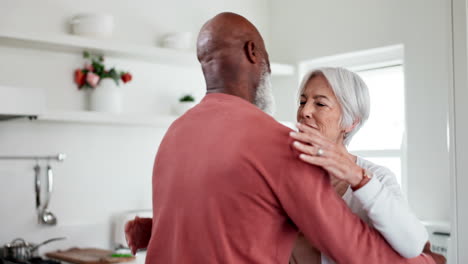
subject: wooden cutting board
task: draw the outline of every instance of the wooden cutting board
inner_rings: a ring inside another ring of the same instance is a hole
[[[65,251],[59,251],[51,252],[44,254],[49,258],[51,258],[72,263],[81,264],[101,264],[116,263],[127,262],[135,260],[135,257],[111,257],[112,251],[94,248],[71,248]]]

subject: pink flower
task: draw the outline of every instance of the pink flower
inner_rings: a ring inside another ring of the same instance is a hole
[[[96,87],[100,79],[101,78],[97,75],[91,72],[88,72],[86,76],[86,80],[89,85],[93,87]]]
[[[88,63],[86,63],[84,67],[86,69],[90,72],[93,72],[94,71],[94,67],[92,65]]]

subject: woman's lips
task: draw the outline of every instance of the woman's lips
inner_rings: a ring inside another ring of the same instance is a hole
[[[309,128],[310,127],[314,129],[318,129],[319,128],[315,125],[313,125],[305,123],[305,126],[306,124]]]
[[[312,128],[318,130],[318,126],[315,124],[309,124],[305,122],[303,121],[305,120],[299,120],[299,124],[300,123],[307,126]]]

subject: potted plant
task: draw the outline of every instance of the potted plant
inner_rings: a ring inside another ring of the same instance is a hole
[[[76,69],[74,73],[74,78],[79,90],[84,89],[91,90],[89,105],[89,110],[95,111],[119,113],[122,108],[122,97],[120,89],[116,86],[119,86],[121,81],[125,84],[132,80],[132,75],[128,72],[118,71],[114,68],[107,69],[104,64],[104,57],[101,55],[93,55],[86,51],[85,51],[82,56],[89,61],[85,63],[83,68]]]
[[[191,108],[196,104],[195,99],[191,94],[185,94],[179,98],[179,103],[174,106],[174,110],[176,114],[180,115],[184,114],[187,110]]]

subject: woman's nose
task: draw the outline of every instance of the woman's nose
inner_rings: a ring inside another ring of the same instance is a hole
[[[313,107],[311,107],[306,104],[303,108],[301,112],[302,117],[307,119],[311,119],[313,116]]]

